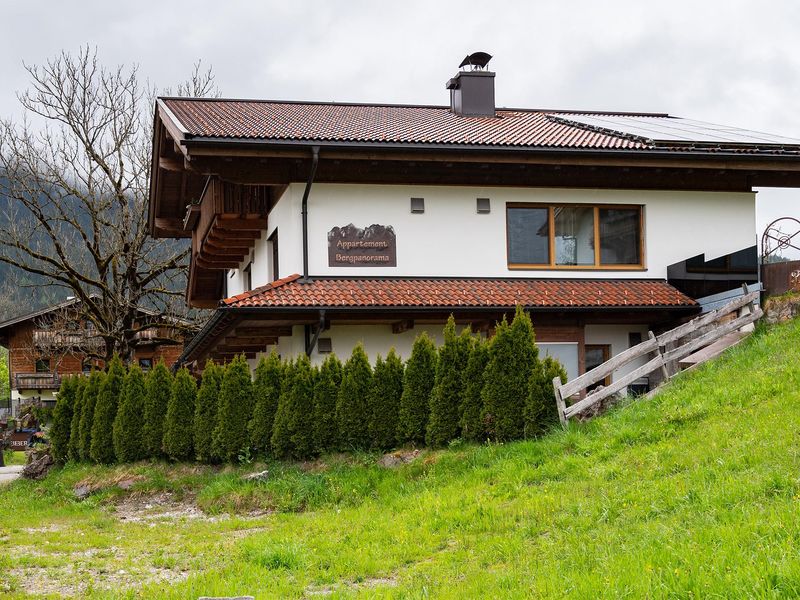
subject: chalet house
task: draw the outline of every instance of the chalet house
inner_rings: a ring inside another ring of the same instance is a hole
[[[0,322],[0,344],[8,349],[9,372],[11,393],[9,411],[14,417],[21,402],[33,399],[40,399],[45,406],[53,406],[63,377],[76,374],[87,374],[94,368],[103,368],[103,361],[96,357],[104,354],[104,341],[96,335],[91,323],[80,319],[76,311],[77,300],[71,299],[62,303],[15,318]],[[132,360],[146,370],[162,358],[169,365],[176,361],[183,350],[183,333],[165,325],[144,328],[136,334]],[[154,315],[142,309],[143,318],[152,319]]]
[[[187,345],[179,361],[200,369],[207,358],[226,360],[241,352],[253,359],[275,347],[285,358],[305,352],[317,363],[331,350],[345,358],[360,341],[372,359],[394,347],[407,358],[415,335],[424,330],[441,342],[441,328],[449,314],[489,336],[496,322],[520,304],[530,311],[541,351],[559,358],[573,377],[646,337],[648,330],[664,329],[702,310],[698,298],[758,281],[756,250],[756,186],[794,187],[800,185],[800,141],[662,114],[495,108],[494,73],[487,70],[488,54],[469,55],[448,84],[450,105],[434,106],[179,98],[161,97],[156,106],[149,213],[150,234],[163,238],[191,238],[191,264],[186,296],[191,306],[217,309],[210,321]]]

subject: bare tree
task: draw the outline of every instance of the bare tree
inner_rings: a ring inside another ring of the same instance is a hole
[[[189,251],[186,241],[153,240],[147,234],[147,220],[154,90],[140,82],[137,67],[107,68],[99,63],[95,52],[86,47],[74,55],[64,52],[41,66],[25,66],[31,78],[31,88],[17,97],[27,113],[23,122],[0,121],[0,193],[9,199],[8,208],[0,217],[0,260],[27,272],[44,277],[53,287],[80,300],[80,318],[91,322],[105,346],[104,359],[116,352],[125,358],[129,357],[137,332],[153,326],[137,312],[141,306],[156,310],[154,320],[186,311],[182,297]],[[179,93],[194,96],[216,94],[213,73],[197,64],[190,79],[176,88]],[[186,321],[176,321],[176,326],[186,326]]]

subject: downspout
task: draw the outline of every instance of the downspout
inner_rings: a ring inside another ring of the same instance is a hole
[[[306,184],[302,200],[302,206],[301,210],[302,218],[302,233],[303,255],[303,276],[298,283],[305,283],[309,281],[308,252],[308,199],[315,176],[319,160],[319,146],[312,146],[312,158],[311,169]]]
[[[301,284],[310,282],[309,276],[308,257],[308,198],[314,181],[319,159],[319,146],[312,146],[312,161],[302,200],[301,213],[302,217],[303,277],[297,282]],[[304,325],[304,338],[306,354],[310,356],[313,349],[310,325]],[[314,340],[314,346],[316,343],[316,336]]]
[[[325,326],[325,310],[321,309],[319,313],[319,322],[313,337],[310,336],[310,325],[305,325],[305,343],[306,353],[310,358],[310,356],[317,344],[319,338]]]

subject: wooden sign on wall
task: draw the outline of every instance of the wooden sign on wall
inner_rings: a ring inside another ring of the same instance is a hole
[[[328,232],[328,254],[330,267],[396,267],[396,237],[393,227],[375,224],[365,228],[360,228],[351,223],[343,227],[335,227]]]

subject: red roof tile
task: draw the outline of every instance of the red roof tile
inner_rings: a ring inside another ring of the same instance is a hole
[[[695,307],[696,302],[662,280],[590,280],[459,278],[346,278],[316,277],[306,284],[299,281],[300,275],[296,274],[222,301],[223,306],[239,308],[254,307],[284,308],[289,307],[338,308],[359,307],[429,307],[433,308],[510,307],[521,304],[527,307],[578,308],[619,307]]]
[[[481,145],[487,146],[622,149],[647,148],[648,144],[642,139],[619,132],[594,130],[580,124],[557,119],[545,111],[499,109],[496,117],[465,117],[454,114],[447,107],[314,103],[204,99],[164,98],[163,102],[178,120],[188,136],[239,139],[432,144]]]

